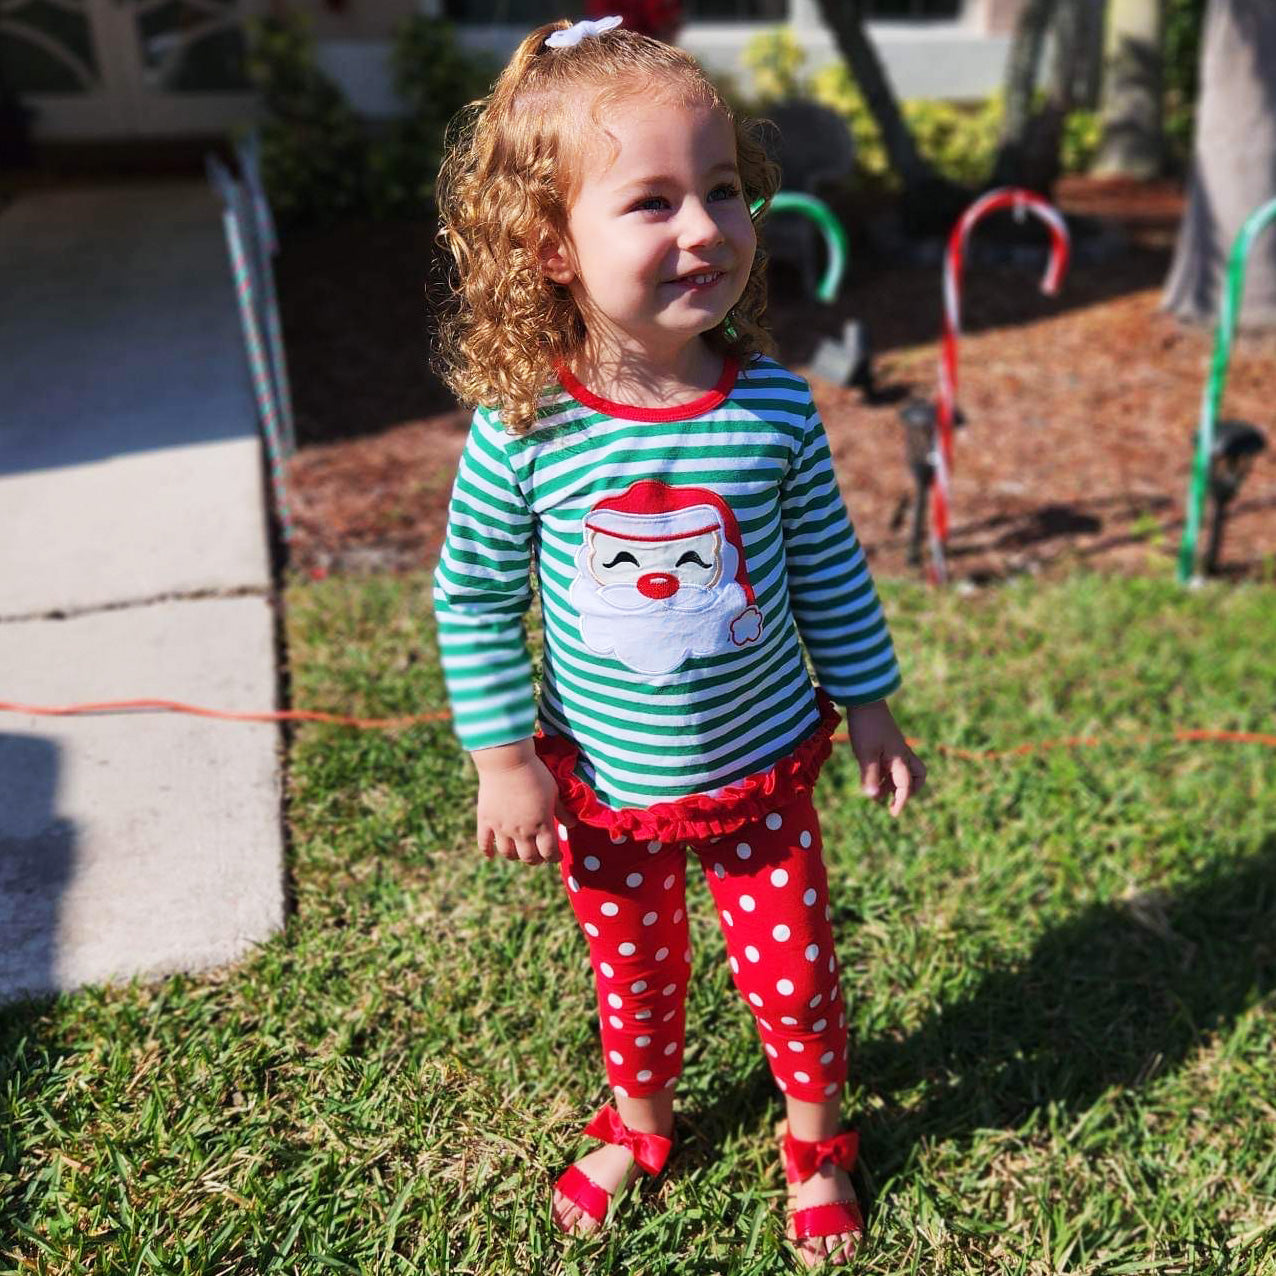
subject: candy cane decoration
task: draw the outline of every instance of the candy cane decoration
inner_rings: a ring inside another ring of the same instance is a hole
[[[936,478],[931,490],[931,539],[934,581],[943,583],[947,578],[944,549],[949,529],[950,483],[953,461],[953,430],[956,412],[957,377],[957,345],[961,330],[960,309],[964,249],[974,225],[988,213],[1011,207],[1019,219],[1029,210],[1045,221],[1051,236],[1051,252],[1041,287],[1047,296],[1056,293],[1068,264],[1070,245],[1068,232],[1061,214],[1043,198],[1030,191],[1016,188],[1001,188],[986,193],[966,210],[950,234],[944,269],[944,327],[939,374],[939,389],[937,407],[938,444],[932,457]]]

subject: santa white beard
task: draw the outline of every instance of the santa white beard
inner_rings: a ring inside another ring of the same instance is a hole
[[[745,611],[757,612],[749,603],[744,589],[732,578],[711,589],[685,584],[668,599],[649,599],[634,586],[620,585],[599,586],[584,572],[572,582],[569,597],[580,616],[582,638],[588,648],[600,655],[612,655],[629,669],[648,674],[668,674],[690,657],[714,655],[738,649],[739,643],[732,637],[732,625]],[[735,631],[747,643],[760,636],[760,623],[747,627],[751,636]]]

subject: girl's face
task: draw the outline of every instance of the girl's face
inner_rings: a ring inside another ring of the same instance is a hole
[[[570,288],[592,340],[652,357],[672,357],[692,339],[720,323],[745,290],[755,253],[756,235],[739,182],[733,129],[726,117],[710,107],[686,106],[658,98],[622,102],[604,122],[620,148],[613,163],[604,138],[586,152],[577,193],[568,215],[568,243],[549,243],[541,259],[547,277]],[[708,284],[687,282],[688,275],[713,275]]]

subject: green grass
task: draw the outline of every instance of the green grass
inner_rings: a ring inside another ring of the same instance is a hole
[[[856,1270],[874,1273],[1276,1273],[1276,754],[1257,745],[1129,743],[1183,725],[1272,731],[1276,610],[1270,589],[1211,587],[1188,594],[1163,581],[1079,577],[1048,586],[1021,583],[968,599],[889,582],[882,586],[907,678],[895,712],[931,767],[932,793],[896,823],[861,798],[847,746],[828,764],[819,789],[854,1050],[848,1111],[861,1132],[869,1234]],[[296,908],[285,931],[232,969],[10,1009],[0,1020],[0,1271],[64,1273],[765,1273],[798,1270],[781,1238],[782,1181],[770,1130],[782,1111],[744,1007],[733,995],[704,884],[690,888],[695,963],[676,1152],[665,1175],[628,1203],[604,1239],[565,1243],[548,1218],[549,1186],[604,1092],[584,950],[554,871],[486,861],[470,847],[472,774],[443,723],[386,735],[308,726],[290,751],[291,870]],[[293,699],[300,705],[393,716],[442,705],[425,577],[292,583],[287,596]],[[946,758],[937,743],[988,749],[1079,733],[1122,742],[998,763]]]

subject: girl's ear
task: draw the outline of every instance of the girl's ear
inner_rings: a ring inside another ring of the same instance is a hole
[[[542,271],[552,282],[565,285],[569,284],[574,280],[576,272],[564,246],[556,240],[546,238],[539,251],[539,260]]]

